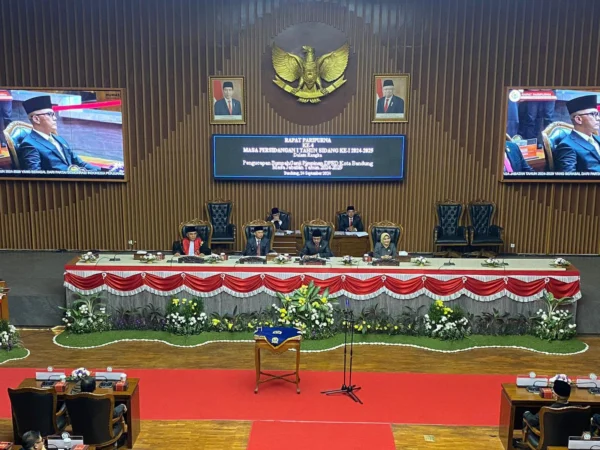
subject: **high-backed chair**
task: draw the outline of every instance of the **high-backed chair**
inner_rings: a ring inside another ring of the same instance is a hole
[[[211,247],[211,244],[213,232],[213,228],[210,222],[201,220],[196,218],[192,220],[188,221],[181,222],[178,228],[180,239],[186,238],[186,232],[185,230],[191,227],[194,227],[202,241],[206,243],[208,247]]]
[[[570,134],[573,129],[573,125],[563,122],[553,122],[541,132],[542,136],[548,171],[555,171],[555,166],[553,158],[553,154],[556,148],[564,138]],[[561,171],[561,168],[556,168],[556,170]]]
[[[262,226],[264,233],[264,237],[270,240],[270,245],[273,249],[273,241],[274,243],[276,229],[274,223],[258,219],[247,223],[243,225],[244,247],[248,240],[253,236],[254,228],[258,226]]]
[[[303,248],[306,242],[306,241],[312,239],[312,232],[317,229],[321,230],[322,235],[322,239],[331,242],[334,237],[335,229],[333,223],[325,221],[321,219],[317,219],[301,223],[301,233],[303,242],[302,244]]]
[[[345,211],[340,211],[336,212],[336,230],[341,231],[345,231],[342,225],[342,221],[343,219],[348,217],[347,211],[343,210]],[[357,217],[361,219],[362,222],[362,216],[360,212],[356,211],[354,215],[355,219]],[[363,220],[363,224],[364,226],[364,222]]]
[[[570,436],[581,436],[583,432],[589,430],[590,425],[591,411],[590,406],[569,406],[562,408],[558,408],[542,407],[539,413],[540,425],[538,430],[524,420],[523,440],[531,450],[546,450],[549,446],[562,447],[567,447]]]
[[[236,240],[236,227],[231,221],[233,206],[233,202],[228,200],[213,200],[211,201],[207,201],[205,206],[206,208],[207,216],[213,228],[212,242],[216,244],[233,244]]]
[[[387,221],[381,221],[379,222],[371,223],[368,228],[368,232],[371,246],[371,252],[375,251],[374,250],[375,244],[380,241],[381,235],[384,233],[388,233],[391,239],[391,243],[395,244],[396,247],[399,251],[399,244],[402,240],[404,236],[404,233],[402,225],[393,222]]]
[[[446,201],[436,202],[434,207],[438,220],[438,225],[434,226],[433,234],[434,254],[438,248],[453,247],[466,247],[468,243],[467,228],[461,224],[464,215],[465,209],[463,204],[450,200],[444,200]],[[451,254],[454,256],[460,256],[453,252],[446,251],[446,255]]]
[[[17,170],[20,169],[20,162],[18,156],[18,149],[25,137],[27,137],[33,128],[31,124],[19,121],[12,121],[6,128],[4,132],[12,162],[13,168]]]
[[[503,245],[503,228],[497,225],[492,224],[493,219],[496,211],[496,203],[483,200],[477,200],[469,203],[468,207],[468,211],[470,222],[470,226],[468,227],[469,243],[472,247],[499,247]],[[492,257],[496,255],[492,252],[481,250],[477,256],[481,256]]]
[[[93,445],[98,448],[112,445],[119,440],[125,429],[125,422],[122,414],[118,417],[113,419],[114,401],[113,395],[109,394],[80,393],[78,394],[67,394],[65,397],[65,402],[72,426],[73,434],[83,436],[84,442],[89,445]]]
[[[15,426],[13,430],[13,438],[16,443],[20,444],[22,435],[26,432],[32,430],[36,430],[40,432],[43,437],[56,434],[60,434],[65,428],[67,424],[66,410],[64,406],[57,412],[57,394],[54,389],[34,388],[24,388],[14,389],[8,388],[8,394],[11,402],[13,422]]]
[[[287,211],[279,209],[279,215],[280,219],[282,222],[282,226],[287,230],[292,230],[291,215],[292,214]],[[265,221],[270,222],[273,218],[273,216],[270,212],[266,217]]]

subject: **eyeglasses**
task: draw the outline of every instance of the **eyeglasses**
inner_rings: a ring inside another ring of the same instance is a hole
[[[45,115],[50,117],[51,118],[55,119],[56,117],[56,116],[55,112],[51,111],[53,112],[49,112],[43,113],[35,114],[35,116],[41,116]]]
[[[578,114],[576,115],[582,116],[589,115],[596,119],[600,118],[600,112],[596,111],[594,112],[584,113]]]

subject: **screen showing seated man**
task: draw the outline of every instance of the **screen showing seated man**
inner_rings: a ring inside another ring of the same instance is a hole
[[[578,89],[557,89],[545,88],[509,88],[508,93],[508,100],[506,130],[503,159],[503,181],[521,181],[529,179],[550,181],[557,180],[600,180],[600,140],[598,135],[600,123],[599,116],[600,88]]]
[[[0,178],[99,180],[125,180],[122,114],[122,90],[74,91],[5,89],[0,87],[0,104],[2,112],[2,130],[3,144],[0,148]]]

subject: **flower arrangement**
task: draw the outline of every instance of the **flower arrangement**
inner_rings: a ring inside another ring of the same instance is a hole
[[[214,254],[212,254],[205,257],[204,256],[204,261],[211,264],[215,264],[222,261],[222,259],[220,255]]]
[[[285,264],[291,261],[289,254],[279,254],[274,258],[274,262],[278,264]]]
[[[16,347],[21,347],[21,342],[19,334],[14,326],[10,324],[7,320],[0,320],[0,350],[9,351]]]
[[[430,305],[429,312],[424,317],[425,320],[424,325],[427,335],[431,337],[438,338],[442,340],[456,340],[461,339],[471,334],[471,329],[470,324],[462,309],[458,306],[453,309],[444,305],[440,299]]]
[[[158,256],[150,253],[147,253],[143,255],[140,260],[141,262],[150,264],[155,262],[158,261]]]
[[[98,257],[95,255],[90,251],[80,256],[79,262],[88,263],[94,263],[98,261]]]
[[[424,256],[419,256],[414,259],[413,264],[417,266],[425,266],[430,264],[426,257],[422,257]]]
[[[179,335],[191,335],[200,334],[206,328],[207,316],[203,311],[204,307],[203,302],[199,299],[193,299],[188,301],[185,297],[181,300],[175,297],[167,307],[165,317],[166,321],[165,326],[166,331]]]
[[[333,304],[329,302],[328,294],[328,288],[323,291],[311,281],[308,285],[303,285],[297,290],[290,295],[276,293],[282,304],[281,307],[275,304],[271,307],[279,314],[278,323],[282,326],[292,326],[298,328],[306,339],[318,339],[330,336],[334,334],[334,308]]]
[[[72,332],[78,334],[107,331],[111,329],[111,324],[110,317],[106,312],[106,307],[101,301],[100,295],[93,295],[89,296],[82,296],[77,300],[68,308],[60,308],[66,311],[63,320],[67,329]]]
[[[506,266],[509,264],[494,258],[487,258],[482,264],[482,266],[489,267],[499,267]]]
[[[71,374],[72,375],[68,378],[69,380],[70,381],[80,381],[84,378],[90,376],[91,376],[91,372],[83,367],[79,367],[81,368],[74,369]]]
[[[555,259],[552,265],[558,267],[568,267],[572,264],[570,262],[560,257]]]
[[[354,258],[351,256],[347,255],[342,258],[342,263],[345,265],[351,265],[356,264],[356,262]]]
[[[576,335],[576,324],[572,323],[573,315],[566,310],[557,308],[571,302],[573,298],[567,297],[558,300],[551,293],[547,293],[544,298],[547,308],[547,312],[542,309],[538,310],[536,314],[535,323],[533,331],[535,335],[542,339],[550,341],[557,340],[566,340],[570,339]]]

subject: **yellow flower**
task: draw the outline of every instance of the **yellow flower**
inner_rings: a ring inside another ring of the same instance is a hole
[[[212,321],[213,325],[217,325],[220,324],[220,320],[219,320],[215,318],[213,318]]]
[[[248,323],[248,328],[253,328],[254,327],[252,323]]]
[[[233,323],[228,323],[228,325],[227,325],[229,330],[231,330],[233,326]]]
[[[394,330],[398,330],[398,326],[394,326]]]
[[[284,299],[284,300],[288,302],[292,300],[291,299],[287,294]]]
[[[434,303],[438,306],[443,306],[443,302],[440,300],[438,300]]]
[[[363,325],[366,324],[366,321],[363,321],[362,323]]]
[[[288,311],[284,308],[280,308],[280,313],[282,314],[284,314]]]
[[[188,300],[184,298],[182,301],[182,304],[185,304],[187,301]]]
[[[371,325],[367,325],[367,328],[370,329],[371,327]]]
[[[317,301],[314,301],[312,304],[313,307],[318,308],[319,304]]]
[[[179,301],[178,299],[173,299],[172,302],[173,305],[178,305]]]
[[[321,301],[323,304],[327,303],[327,299],[324,295],[321,299]]]

